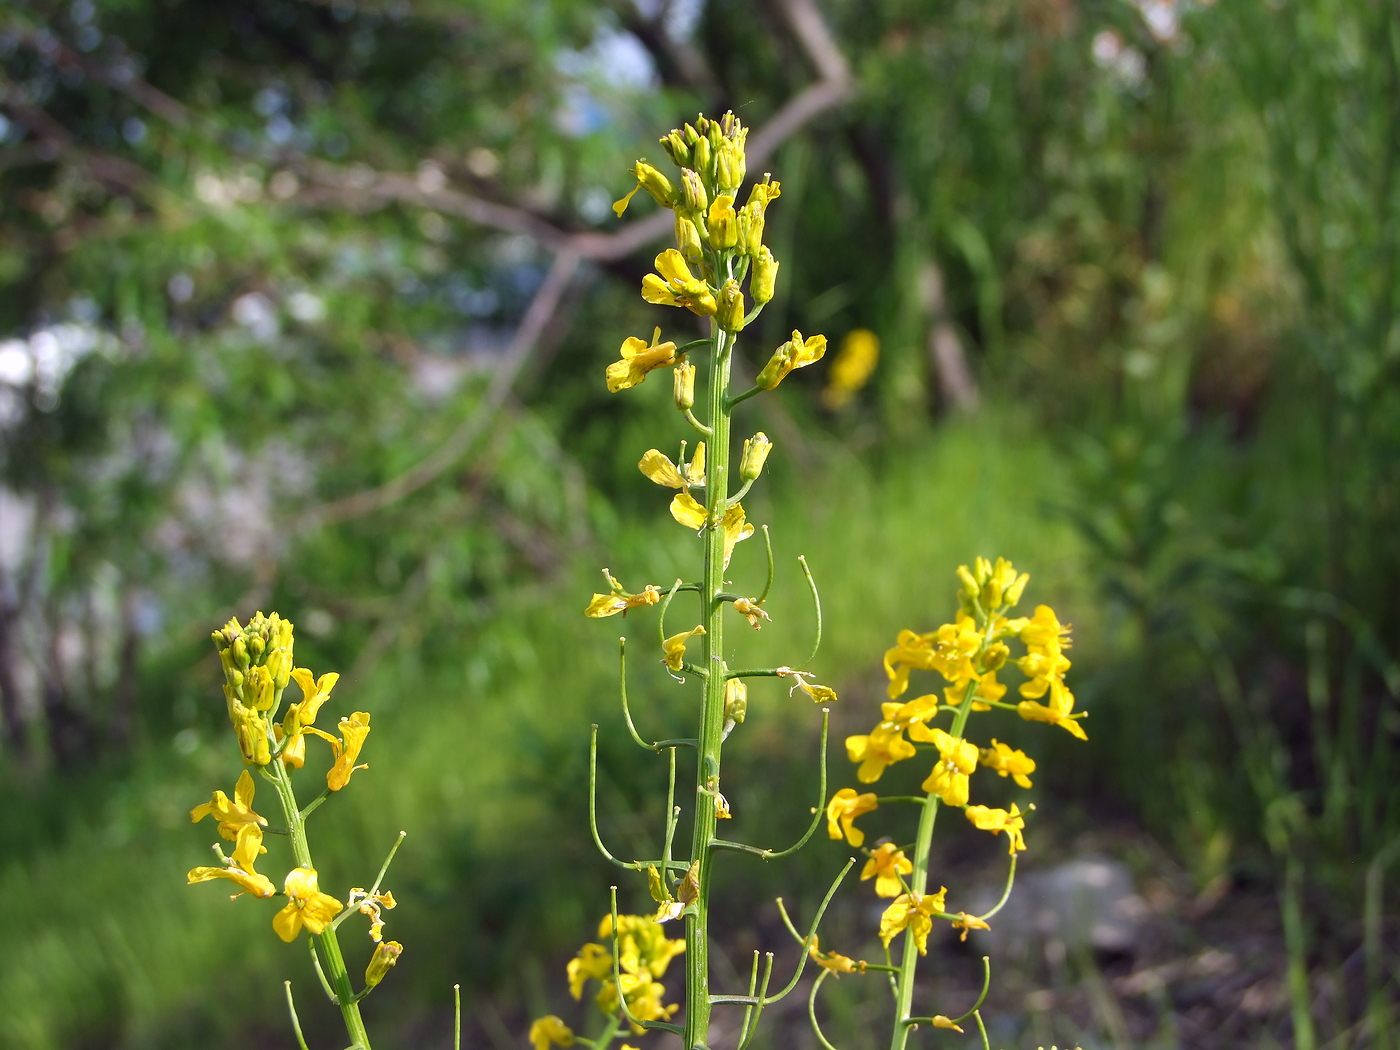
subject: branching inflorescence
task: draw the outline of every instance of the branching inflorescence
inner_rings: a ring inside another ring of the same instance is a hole
[[[1028,789],[1037,764],[1025,753],[993,738],[982,748],[967,738],[972,715],[1003,710],[1026,720],[1058,725],[1082,740],[1086,737],[1065,680],[1069,629],[1047,605],[1038,606],[1031,617],[1010,618],[1030,578],[1000,558],[994,565],[979,557],[972,568],[960,567],[959,611],[954,621],[922,635],[905,629],[885,655],[889,701],[882,704],[881,720],[869,733],[847,737],[846,746],[860,784],[876,783],[889,766],[915,757],[921,748],[937,756],[918,796],[883,796],[846,787],[836,791],[826,808],[830,838],[844,840],[867,856],[861,880],[873,879],[876,895],[893,899],[882,915],[878,933],[886,954],[882,964],[854,960],[838,953],[819,951],[815,940],[801,942],[824,971],[811,990],[811,1021],[816,1028],[815,998],[823,980],[833,974],[885,971],[895,1003],[891,1050],[904,1048],[910,1032],[921,1024],[962,1032],[961,1022],[971,1018],[986,1046],[980,1009],[990,984],[990,963],[985,957],[982,996],[960,1016],[914,1013],[913,1001],[916,966],[936,922],[947,921],[965,940],[970,930],[990,928],[988,921],[1004,906],[1013,886],[1017,855],[1024,850],[1024,814],[1015,802],[1006,809],[971,803],[971,776],[979,766]],[[998,904],[980,916],[949,908],[946,886],[930,893],[929,859],[936,816],[940,807],[958,808],[977,829],[1006,835],[1010,862],[1005,890]],[[914,845],[902,847],[888,840],[868,848],[857,818],[891,804],[912,804],[920,810]],[[936,671],[947,684],[942,690],[902,701],[914,671]],[[997,676],[1010,663],[1026,677],[1018,704],[1003,701],[1007,688]],[[903,934],[902,955],[896,963],[889,948]],[[952,716],[947,730],[931,724],[942,715]],[[1024,646],[1024,654],[1013,660],[1012,643]],[[816,1029],[822,1045],[832,1046]]]

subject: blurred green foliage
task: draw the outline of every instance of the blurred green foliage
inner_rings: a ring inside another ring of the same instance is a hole
[[[24,1047],[229,1045],[283,1037],[276,979],[302,971],[249,907],[222,907],[179,884],[206,844],[184,813],[233,777],[208,630],[231,614],[273,607],[296,622],[303,662],[347,673],[337,695],[376,714],[368,789],[343,801],[332,879],[362,881],[400,826],[412,833],[395,865],[405,957],[378,1023],[440,1040],[449,983],[462,980],[479,1038],[494,1039],[552,986],[526,959],[554,960],[594,922],[608,877],[582,838],[587,724],[616,728],[614,639],[579,616],[604,549],[630,551],[623,578],[670,579],[679,556],[655,493],[632,465],[672,418],[662,383],[609,399],[600,374],[621,340],[655,323],[633,295],[648,250],[585,262],[521,356],[511,347],[563,236],[618,227],[608,208],[660,127],[732,106],[757,129],[817,77],[803,16],[824,18],[854,77],[846,100],[784,138],[768,167],[784,182],[769,230],[784,270],[758,336],[873,328],[883,347],[873,385],[837,414],[819,409],[820,375],[793,377],[765,416],[780,493],[752,514],[812,562],[828,606],[823,676],[857,704],[879,693],[878,654],[898,628],[938,622],[956,563],[979,553],[1014,557],[1075,623],[1093,757],[1046,764],[1090,811],[1110,798],[1170,845],[1200,887],[1221,876],[1273,882],[1309,916],[1289,934],[1293,958],[1337,965],[1356,947],[1364,868],[1400,831],[1400,780],[1395,775],[1400,498],[1395,171],[1400,134],[1397,14],[1383,2],[1317,0],[1288,5],[1026,0],[999,2],[594,2],[15,1],[0,12],[0,394],[0,891],[22,950],[0,965],[0,1044]],[[782,795],[802,823],[814,741],[791,739],[780,690],[752,701],[753,797]],[[624,840],[655,824],[655,771],[603,735],[605,831]],[[782,887],[756,865],[733,890],[736,901],[819,893],[831,855],[824,847]],[[632,682],[640,720],[665,719],[666,678],[640,669]],[[779,622],[751,641],[765,649],[806,629]]]

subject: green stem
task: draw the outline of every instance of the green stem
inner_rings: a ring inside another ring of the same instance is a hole
[[[696,767],[695,813],[691,857],[698,865],[698,898],[686,918],[686,1010],[684,1047],[689,1050],[707,1046],[711,1003],[710,998],[708,956],[708,925],[712,855],[717,817],[711,793],[719,783],[722,741],[725,680],[723,629],[724,532],[717,524],[729,499],[730,415],[726,400],[734,339],[712,322],[711,330],[715,348],[708,393],[711,435],[706,458],[706,509],[711,525],[705,532],[704,570],[701,593],[706,633],[703,637],[703,658],[706,669]]]
[[[902,957],[896,982],[896,1012],[889,1050],[904,1050],[910,1030],[915,973],[919,956],[913,930],[909,928],[905,934]],[[912,873],[909,880],[910,893],[919,896],[926,894],[928,881],[928,864],[935,821],[940,799],[938,795],[930,792],[923,803],[916,839]],[[961,739],[972,710],[973,697],[979,683],[975,679],[969,682],[950,729],[950,736]],[[984,635],[977,656],[986,650],[992,627],[991,617],[985,617]]]
[[[335,991],[343,1022],[356,1050],[370,1050],[370,1041],[359,1010],[346,965],[334,929],[327,927],[320,935],[312,935],[319,948],[329,982]],[[289,775],[283,763],[278,761],[271,764],[271,778],[277,789],[286,820],[294,859],[298,867],[314,868],[305,828],[305,820],[298,807]]]

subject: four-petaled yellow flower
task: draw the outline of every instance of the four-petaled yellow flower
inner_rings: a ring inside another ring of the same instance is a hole
[[[745,513],[741,503],[734,503],[727,507],[719,525],[723,532],[723,565],[727,568],[734,548],[737,543],[752,536],[755,530],[753,525],[746,520]],[[681,525],[699,531],[708,525],[708,517],[705,507],[686,492],[681,492],[674,497],[670,506],[671,515]]]
[[[911,727],[911,735],[916,739],[925,739],[920,730],[927,732],[927,739],[935,744],[940,753],[940,759],[922,785],[924,791],[938,795],[946,805],[962,807],[968,803],[969,776],[975,769],[978,757],[978,749],[968,741],[954,738],[943,730],[936,728],[929,730],[921,724]]]
[[[904,852],[891,843],[884,843],[874,849],[862,871],[860,878],[864,881],[874,877],[876,881],[875,888],[877,895],[883,897],[896,897],[906,891],[900,876],[913,873],[913,865]]]
[[[255,784],[249,771],[245,769],[241,773],[235,788],[234,798],[230,800],[224,792],[215,790],[210,802],[194,807],[190,812],[191,822],[198,822],[211,814],[219,821],[218,830],[221,836],[230,841],[236,840],[239,830],[247,824],[268,825],[266,820],[251,809],[255,791]]]
[[[254,866],[257,856],[267,851],[262,845],[262,831],[256,824],[246,823],[240,827],[237,833],[236,846],[229,863],[224,867],[202,866],[191,869],[187,874],[188,885],[226,877],[241,886],[241,891],[234,898],[245,892],[261,898],[272,897],[275,893],[275,886],[267,877],[256,872]]]
[[[675,249],[667,249],[655,257],[654,263],[658,273],[645,275],[641,293],[644,299],[652,304],[683,307],[700,316],[714,315],[719,307],[713,290],[704,280],[697,279],[691,272],[681,252]]]
[[[867,735],[854,735],[847,738],[845,742],[850,762],[859,763],[857,778],[861,783],[873,783],[879,779],[887,766],[912,757],[916,754],[915,746],[903,738],[903,726],[882,722]]]
[[[794,329],[789,340],[776,349],[755,380],[757,386],[764,389],[773,389],[794,369],[807,366],[821,359],[825,353],[827,341],[825,335],[816,335],[804,339],[799,331]]]
[[[641,338],[629,337],[623,343],[620,350],[621,359],[608,365],[605,375],[608,389],[613,393],[633,387],[643,382],[648,374],[658,368],[670,366],[677,362],[675,342],[659,342],[661,328],[656,327],[650,344]]]
[[[343,907],[339,900],[319,891],[317,874],[314,868],[296,867],[285,877],[284,890],[290,902],[273,917],[273,928],[280,938],[289,943],[295,940],[303,926],[312,934],[321,934]]]
[[[702,635],[706,633],[703,625],[698,625],[691,630],[673,635],[665,639],[663,643],[663,661],[673,672],[679,672],[682,668],[687,643],[689,639],[697,635]]]
[[[553,1045],[568,1047],[574,1044],[574,1032],[556,1015],[548,1015],[535,1020],[532,1024],[528,1036],[533,1050],[546,1050]]]
[[[878,809],[877,796],[873,793],[858,794],[853,788],[842,788],[836,792],[826,807],[829,837],[833,839],[845,838],[854,847],[862,846],[865,838],[864,832],[854,826],[855,818]]]
[[[947,891],[943,886],[937,894],[925,895],[905,893],[896,898],[887,908],[881,918],[879,935],[886,948],[901,930],[908,929],[913,933],[916,946],[921,955],[927,955],[927,939],[932,927],[932,918],[942,913]]]
[[[985,767],[995,770],[1001,777],[1011,776],[1020,787],[1029,789],[1033,786],[1028,774],[1035,772],[1036,762],[1020,750],[1011,748],[993,738],[990,748],[981,750],[980,755],[982,763]]]
[[[1006,832],[1009,840],[1009,853],[1013,855],[1026,849],[1023,835],[1024,821],[1017,805],[1012,803],[1010,811],[978,805],[967,806],[964,811],[968,819],[979,829],[996,833]]]
[[[606,567],[602,571],[610,586],[610,594],[594,593],[584,615],[590,618],[604,618],[620,613],[624,614],[630,609],[659,603],[661,596],[660,590],[654,585],[647,584],[642,591],[636,594],[628,593]]]
[[[326,673],[317,680],[308,668],[294,668],[290,674],[301,690],[303,699],[290,705],[278,730],[283,741],[280,757],[286,765],[299,769],[303,767],[305,758],[305,729],[313,724],[318,711],[329,697],[339,678],[339,674],[335,672]]]
[[[899,632],[895,646],[886,652],[884,662],[889,681],[888,694],[891,699],[898,698],[907,689],[910,671],[916,669],[939,671],[948,681],[958,683],[978,677],[971,660],[981,644],[982,638],[970,617],[961,613],[955,623],[942,625],[937,631],[921,634],[906,629]]]
[[[689,465],[677,465],[657,449],[649,449],[638,462],[638,468],[648,479],[661,486],[684,490],[704,484],[705,464],[705,442],[698,442]]]

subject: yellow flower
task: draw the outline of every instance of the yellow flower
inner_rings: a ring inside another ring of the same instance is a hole
[[[734,197],[721,193],[709,206],[706,223],[712,247],[718,250],[733,248],[738,243],[739,229],[738,215],[734,207]]]
[[[311,726],[320,708],[329,697],[340,676],[335,672],[328,672],[316,680],[308,668],[294,668],[290,675],[301,690],[303,699],[289,706],[280,727],[280,733],[285,740],[281,752],[282,761],[287,765],[299,769],[303,767],[305,758],[305,727]]]
[[[225,867],[202,866],[191,869],[187,874],[187,884],[194,884],[226,877],[243,888],[234,898],[246,892],[261,898],[272,897],[275,893],[275,885],[265,876],[255,872],[254,865],[257,857],[267,850],[261,845],[262,831],[256,824],[246,823],[239,828],[234,852]]]
[[[1075,716],[1071,714],[1074,703],[1074,696],[1062,681],[1055,680],[1050,683],[1050,702],[1049,706],[1030,700],[1023,700],[1017,704],[1017,711],[1021,718],[1030,721],[1038,721],[1060,726],[1079,739],[1087,741],[1087,735]]]
[[[756,201],[760,209],[766,210],[767,204],[781,195],[781,183],[775,179],[761,183],[756,183],[752,188],[746,206],[754,205]]]
[[[843,837],[854,847],[862,846],[865,838],[864,832],[854,826],[854,822],[859,816],[878,809],[877,796],[873,793],[858,794],[853,788],[842,788],[835,793],[826,808],[829,835],[831,839],[839,839]]]
[[[675,342],[659,342],[660,328],[656,327],[650,345],[638,337],[629,337],[623,343],[620,350],[621,358],[607,366],[605,375],[608,389],[613,393],[636,386],[642,382],[650,372],[676,363]]]
[[[963,1034],[963,1029],[945,1015],[934,1015],[931,1020],[932,1027],[953,1030]]]
[[[249,765],[266,766],[271,760],[271,752],[268,737],[268,723],[265,717],[257,711],[242,704],[229,686],[225,685],[224,690],[228,703],[228,710],[243,760]]]
[[[641,294],[644,299],[653,304],[683,307],[700,316],[710,316],[716,313],[718,305],[714,292],[705,281],[696,279],[690,271],[683,255],[677,249],[666,249],[653,260],[658,273],[646,275],[643,280]]]
[[[1068,636],[1071,629],[1069,625],[1061,624],[1053,610],[1049,606],[1039,605],[1034,614],[1020,632],[1020,640],[1028,646],[1047,648],[1053,648],[1055,652],[1070,647]]]
[[[533,1050],[546,1050],[553,1045],[568,1047],[574,1044],[574,1032],[556,1015],[548,1015],[535,1020],[532,1024],[528,1036]]]
[[[661,924],[644,915],[618,915],[618,947],[619,965],[625,972],[646,973],[658,979],[664,976],[670,960],[685,951],[685,940],[668,938]],[[607,914],[600,920],[598,935],[600,939],[610,939],[612,934],[612,916]],[[679,897],[684,900],[686,895],[683,891]]]
[[[734,610],[747,618],[751,626],[756,630],[761,629],[761,621],[771,621],[769,614],[758,604],[747,598],[741,597],[734,600],[733,604]]]
[[[719,524],[724,534],[724,567],[728,566],[735,544],[754,535],[754,525],[747,522],[742,504],[734,503],[727,508]],[[671,515],[680,525],[697,530],[705,528],[708,520],[706,508],[687,493],[681,492],[674,497],[670,506]]]
[[[638,463],[639,470],[650,480],[659,485],[683,490],[704,484],[705,464],[705,443],[700,441],[697,445],[689,465],[678,466],[657,449],[649,449]]]
[[[1026,849],[1023,835],[1024,821],[1017,805],[1013,803],[1009,811],[979,805],[967,806],[964,811],[966,816],[978,829],[998,833],[1004,832],[1008,835],[1009,845],[1009,853],[1013,855]]]
[[[312,934],[321,934],[343,907],[339,900],[319,891],[317,874],[314,868],[296,867],[285,877],[284,890],[290,902],[273,917],[273,928],[280,938],[289,943],[295,940],[303,925]]]
[[[359,887],[349,890],[349,904],[371,919],[369,934],[372,940],[377,943],[382,942],[382,929],[385,924],[382,918],[381,910],[393,910],[396,906],[396,902],[391,892],[372,895]]]
[[[403,950],[403,946],[399,942],[390,941],[377,944],[365,973],[365,985],[366,989],[372,988],[378,985],[389,970],[395,966]]]
[[[218,830],[221,837],[234,842],[240,829],[247,824],[267,825],[267,820],[251,810],[255,787],[251,774],[245,768],[237,781],[233,801],[221,791],[215,790],[210,802],[193,808],[190,812],[191,822],[198,822],[211,814],[219,821]]]
[[[370,715],[366,712],[354,712],[348,719],[342,718],[337,725],[341,735],[339,739],[314,727],[306,727],[306,731],[321,737],[330,743],[335,759],[331,769],[327,773],[327,786],[332,791],[338,791],[345,787],[354,771],[368,768],[368,764],[354,764],[370,729],[369,723]]]
[[[816,677],[810,672],[801,671],[784,666],[775,669],[779,677],[793,677],[797,683],[790,689],[789,694],[799,689],[805,693],[815,704],[836,702],[839,698],[833,688],[807,681],[807,679]]]
[[[827,385],[822,394],[823,404],[832,409],[840,408],[850,402],[856,392],[866,385],[879,360],[880,342],[878,336],[868,329],[858,328],[848,333],[842,341],[838,354],[828,371]]]
[[[702,625],[697,625],[694,629],[673,635],[663,641],[663,661],[673,672],[679,672],[683,664],[687,641],[692,637],[707,633]]]
[[[792,370],[815,363],[824,356],[827,341],[825,335],[816,335],[804,339],[799,331],[793,329],[790,340],[776,349],[756,378],[756,385],[764,389],[774,389]]]
[[[965,912],[960,912],[951,924],[954,929],[961,929],[960,941],[966,942],[969,931],[973,929],[989,930],[990,926],[980,918],[969,915]]]
[[[940,759],[922,785],[924,791],[939,795],[946,805],[962,807],[968,803],[969,776],[975,769],[978,757],[978,749],[968,741],[954,738],[943,730],[935,728],[927,731],[927,739],[935,744],[940,753]],[[920,739],[921,735],[916,731],[926,728],[921,725],[911,728],[911,736]]]
[[[612,970],[612,956],[601,944],[589,943],[582,946],[575,958],[568,963],[567,974],[571,995],[576,1000],[580,999],[585,982],[591,978],[601,982],[610,977]]]
[[[882,722],[866,735],[849,736],[845,741],[849,760],[860,764],[856,778],[863,783],[873,783],[879,779],[887,766],[912,757],[916,754],[916,748],[903,737],[903,726]]]
[[[647,585],[642,592],[635,594],[628,593],[606,567],[603,573],[610,586],[610,593],[604,594],[595,592],[585,612],[586,616],[592,618],[604,618],[620,613],[624,613],[633,608],[656,604],[662,599],[659,589],[654,585]]]
[[[622,198],[612,205],[615,214],[620,218],[625,212],[632,197],[643,187],[663,207],[672,208],[676,202],[677,196],[674,186],[666,175],[640,158],[631,172],[637,177],[638,184]]]
[[[808,951],[809,956],[815,963],[839,977],[843,973],[865,972],[866,965],[865,961],[857,961],[834,951],[823,952],[819,950],[817,937],[813,934]]]
[[[1036,770],[1036,763],[1021,750],[1011,748],[993,738],[990,748],[981,750],[980,755],[983,766],[994,770],[1002,777],[1011,776],[1021,788],[1032,788],[1032,783],[1028,775]]]
[[[899,632],[895,646],[886,652],[884,662],[889,681],[888,694],[892,700],[906,692],[911,669],[936,670],[952,683],[979,677],[972,665],[972,657],[980,647],[982,638],[970,616],[961,613],[955,623],[942,625],[938,630],[921,635],[907,629]]]
[[[927,954],[927,939],[932,927],[932,918],[942,912],[947,890],[943,886],[937,894],[924,895],[905,893],[896,898],[883,913],[880,924],[879,935],[886,949],[900,930],[909,929],[913,933],[917,949],[921,955]]]
[[[913,866],[904,853],[891,843],[884,843],[873,850],[860,876],[862,881],[876,877],[875,891],[879,897],[896,897],[905,890],[899,876],[913,873]]]

